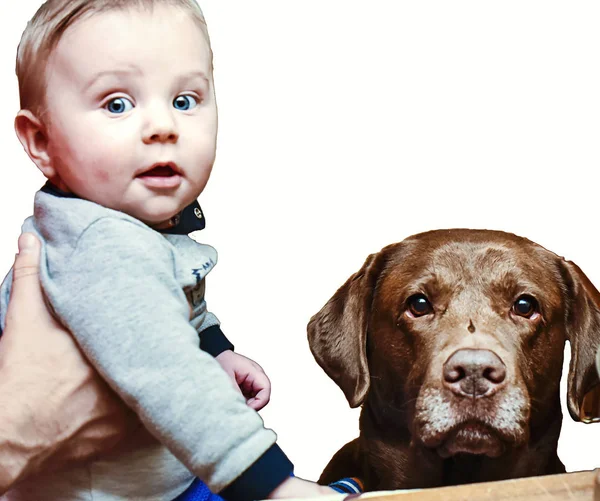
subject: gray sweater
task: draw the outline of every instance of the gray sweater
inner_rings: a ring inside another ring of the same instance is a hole
[[[275,445],[276,435],[265,428],[259,415],[248,407],[216,360],[199,348],[198,333],[219,324],[217,318],[207,310],[204,298],[205,277],[217,262],[217,253],[212,247],[196,243],[186,234],[162,234],[126,214],[57,191],[47,186],[35,196],[34,215],[24,222],[23,231],[36,233],[42,241],[41,278],[44,291],[57,317],[73,334],[85,354],[106,381],[136,413],[143,425],[108,457],[82,467],[42,476],[21,484],[8,495],[8,499],[59,501],[166,500],[176,497],[198,476],[216,493],[229,485]],[[11,281],[11,272],[0,289],[0,326],[4,326]],[[275,462],[286,463],[276,454]],[[277,478],[272,487],[284,479]]]

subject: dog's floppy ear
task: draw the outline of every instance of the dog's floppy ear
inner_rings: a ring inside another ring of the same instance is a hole
[[[384,260],[383,251],[369,256],[360,270],[349,278],[319,312],[312,317],[308,325],[308,335],[309,345],[314,357],[327,374],[343,391],[351,407],[357,407],[362,403],[369,389],[370,380],[366,349],[367,332],[373,293]]]
[[[566,271],[565,278],[567,290],[567,311],[566,334],[571,346],[571,357],[568,381],[568,408],[571,415],[574,420],[587,422],[598,421],[600,417],[600,392],[599,379],[595,364],[596,355],[600,345],[600,293],[578,266],[571,262],[562,260],[562,264]]]

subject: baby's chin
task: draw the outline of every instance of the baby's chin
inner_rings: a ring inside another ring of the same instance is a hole
[[[177,215],[183,208],[177,212],[171,213],[166,217],[160,216],[149,218],[139,217],[133,216],[150,227],[158,230],[170,228],[176,224],[175,220]]]
[[[162,207],[137,207],[122,211],[139,220],[149,226],[156,229],[163,229],[172,226],[172,220],[189,204],[161,204]]]
[[[161,229],[169,227],[169,222],[184,209],[197,199],[196,190],[181,189],[170,192],[149,194],[146,190],[136,191],[132,190],[120,197],[120,200],[116,200],[117,209],[139,220],[152,228]]]

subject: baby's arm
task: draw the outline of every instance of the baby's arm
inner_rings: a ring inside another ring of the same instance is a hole
[[[216,493],[233,482],[241,492],[256,489],[257,497],[265,497],[289,475],[293,466],[275,444],[275,433],[265,429],[259,415],[248,407],[214,358],[198,348],[197,332],[189,323],[189,309],[185,295],[175,279],[173,257],[162,236],[130,222],[108,218],[94,222],[79,239],[77,247],[61,269],[54,269],[46,290],[57,314],[73,333],[84,352],[110,385],[138,415],[148,430]]]

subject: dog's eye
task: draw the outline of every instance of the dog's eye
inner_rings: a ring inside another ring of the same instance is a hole
[[[531,296],[527,295],[522,295],[514,302],[513,309],[514,313],[520,316],[527,318],[531,317],[537,312],[539,308],[536,299]]]
[[[424,294],[416,294],[408,298],[407,302],[408,310],[413,316],[418,317],[426,315],[433,312],[433,308],[427,298]]]

